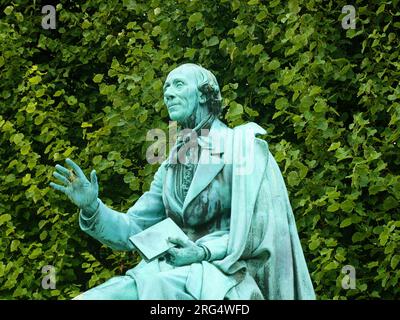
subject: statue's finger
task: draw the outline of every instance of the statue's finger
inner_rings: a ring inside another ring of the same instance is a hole
[[[66,194],[66,188],[60,185],[56,184],[52,182],[51,181],[50,185],[52,188],[58,191],[60,191]]]
[[[53,176],[56,178],[61,181],[64,185],[68,185],[69,183],[68,179],[63,175],[60,174],[56,172],[55,173],[54,171]]]
[[[90,173],[91,179],[91,183],[93,186],[97,186],[98,184],[98,182],[96,172],[95,170],[92,170],[91,175]]]
[[[74,171],[78,177],[82,179],[86,177],[85,176],[81,168],[74,162],[70,159],[68,158],[67,157],[66,162]]]
[[[176,244],[183,247],[184,246],[186,246],[186,241],[180,238],[175,237],[171,237],[167,240],[170,240],[168,241],[174,244]]]
[[[174,259],[177,255],[178,253],[177,249],[173,248],[169,249],[167,252],[170,256],[170,257]]]
[[[173,265],[173,259],[171,255],[167,254],[165,257],[166,262],[171,265]]]
[[[173,244],[177,244],[176,241],[177,243],[177,239],[174,237],[169,237],[168,239],[168,243],[169,242]]]
[[[57,164],[55,167],[58,172],[63,175],[67,178],[70,178],[70,171],[66,168],[62,166]]]

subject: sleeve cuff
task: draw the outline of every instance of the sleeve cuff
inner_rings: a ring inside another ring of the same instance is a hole
[[[205,245],[201,244],[198,245],[204,250],[205,254],[205,258],[202,260],[206,261],[210,261],[211,256],[211,252],[210,251]]]
[[[207,261],[222,260],[226,256],[228,244],[228,236],[227,234],[222,236],[211,240],[203,242],[197,245],[199,245],[205,249],[209,253],[206,258]]]
[[[97,208],[95,212],[91,214],[82,209],[80,211],[79,218],[79,222],[80,226],[83,231],[89,230],[93,228],[97,217],[98,217],[100,211],[100,207],[102,204],[101,200],[99,199],[97,199]]]

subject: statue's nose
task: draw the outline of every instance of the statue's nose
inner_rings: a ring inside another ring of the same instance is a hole
[[[174,95],[172,88],[171,90],[171,87],[170,87],[166,89],[164,93],[164,98],[165,96],[166,100],[170,100],[174,98],[175,97],[175,93]]]

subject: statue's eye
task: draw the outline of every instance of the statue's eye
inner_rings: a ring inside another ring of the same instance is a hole
[[[178,81],[177,83],[176,81],[176,87],[179,88],[183,87],[183,82],[182,81]]]
[[[163,88],[163,92],[165,93],[169,86],[170,88],[170,85],[169,84],[165,84]]]

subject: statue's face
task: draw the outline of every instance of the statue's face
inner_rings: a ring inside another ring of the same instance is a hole
[[[166,80],[164,86],[164,101],[168,109],[171,120],[179,122],[185,121],[194,111],[199,101],[199,93],[197,87],[197,83],[193,68],[184,65],[171,71]]]

